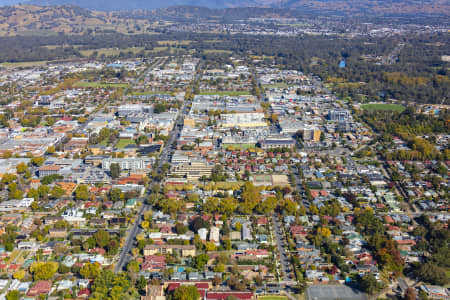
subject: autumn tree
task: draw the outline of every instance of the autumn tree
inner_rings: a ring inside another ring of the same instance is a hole
[[[55,262],[35,262],[30,265],[30,273],[32,273],[34,278],[34,280],[47,280],[52,279],[54,275],[58,268],[58,264]]]
[[[242,196],[241,194],[242,201],[240,204],[239,209],[241,213],[246,214],[251,214],[256,206],[258,205],[261,199],[258,188],[255,187],[252,182],[247,181],[244,185],[242,191]]]

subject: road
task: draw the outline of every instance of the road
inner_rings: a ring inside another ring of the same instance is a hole
[[[275,235],[275,239],[280,259],[281,269],[283,274],[282,279],[283,282],[291,282],[293,278],[289,278],[289,275],[292,275],[292,269],[290,266],[289,258],[286,251],[286,242],[284,239],[280,221],[279,222],[277,214],[273,214],[272,218],[274,235]]]
[[[116,273],[124,269],[124,268],[131,259],[132,258],[131,251],[137,241],[136,236],[143,231],[140,226],[145,212],[151,209],[151,205],[145,204],[145,200],[139,211],[135,221],[130,230],[127,237],[117,262],[114,269]],[[184,117],[188,111],[188,106],[189,102],[185,101],[182,107],[175,123],[174,127],[169,136],[169,140],[164,146],[160,154],[159,158],[159,162],[157,170],[156,169],[157,174],[161,174],[162,167],[164,164],[169,162],[173,152],[172,146],[174,141],[178,138],[184,122]],[[150,186],[154,183],[157,183],[156,179],[152,179]]]
[[[143,200],[143,204],[136,217],[136,219],[129,232],[117,262],[114,269],[116,273],[124,269],[128,262],[132,259],[131,250],[137,244],[136,236],[143,231],[140,226],[145,212],[151,209],[151,206],[147,204]],[[159,156],[159,163],[155,173],[161,174],[162,168],[164,164],[169,162],[173,154],[173,144],[179,136],[181,130],[182,130],[184,122],[184,117],[188,114],[191,101],[184,101],[183,105],[180,110],[172,130],[169,135],[168,142],[164,146]],[[160,183],[153,177],[148,185],[151,186],[155,183]]]

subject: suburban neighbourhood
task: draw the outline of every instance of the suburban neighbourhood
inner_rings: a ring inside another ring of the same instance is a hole
[[[332,94],[330,84],[318,76],[280,67],[261,57],[231,56],[226,61],[183,55],[169,55],[149,59],[99,60],[55,63],[41,66],[0,69],[0,294],[0,299],[138,299],[278,300],[449,299],[449,178],[450,156],[449,107],[445,105],[408,105],[394,100],[389,103],[362,103]]]

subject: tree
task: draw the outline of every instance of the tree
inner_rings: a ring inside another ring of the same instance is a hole
[[[225,271],[225,265],[221,263],[217,264],[214,268],[214,272],[219,272],[221,273]]]
[[[136,283],[136,288],[140,290],[144,290],[145,289],[147,285],[147,281],[144,276],[141,275]]]
[[[35,262],[30,265],[30,273],[32,273],[34,277],[34,280],[47,280],[52,279],[54,275],[58,268],[58,264],[55,262]]]
[[[120,177],[121,173],[121,169],[119,164],[117,163],[111,163],[110,166],[110,174],[113,179],[116,179]]]
[[[80,185],[76,188],[75,192],[75,196],[76,200],[81,200],[85,201],[89,199],[89,195],[88,186],[86,185]]]
[[[205,243],[205,250],[208,251],[214,251],[216,250],[216,246],[213,242],[209,242],[209,241]]]
[[[123,194],[121,190],[118,188],[114,188],[110,190],[110,200],[114,202],[116,202],[122,199],[123,198]]]
[[[35,157],[31,158],[30,163],[35,166],[38,167],[42,166],[45,160],[45,158],[41,156],[37,157]]]
[[[242,191],[242,202],[239,208],[240,211],[245,214],[250,214],[252,213],[254,208],[259,204],[261,198],[259,192],[259,190],[254,186],[252,182],[247,181],[244,185]]]
[[[116,274],[109,270],[103,270],[94,280],[92,284],[92,292],[91,298],[100,300],[103,299],[121,299],[128,294],[131,286],[126,274],[122,272]]]
[[[202,270],[204,266],[205,266],[209,259],[209,257],[207,254],[203,253],[198,255],[193,259],[193,267],[199,270]]]
[[[53,199],[57,199],[65,195],[65,190],[58,186],[56,186],[51,190],[50,191],[50,198]]]
[[[18,290],[13,290],[9,291],[6,295],[6,299],[9,300],[20,300],[20,294]]]
[[[297,207],[297,203],[289,199],[286,199],[283,207],[286,213],[286,214],[290,215],[294,215],[296,211]]]
[[[422,264],[421,263],[419,267],[414,269],[414,274],[418,277],[423,281],[433,284],[438,285],[444,285],[448,283],[448,277],[446,276],[445,269],[438,266],[430,262],[426,263]]]
[[[79,273],[83,278],[88,279],[95,278],[99,275],[101,271],[101,267],[99,263],[95,262],[96,263],[92,263],[88,262],[89,263],[84,264],[82,268],[80,269]]]
[[[197,287],[192,285],[183,285],[174,290],[174,292],[168,295],[168,300],[197,300],[200,298],[200,294],[198,291]]]
[[[404,299],[407,300],[416,300],[417,296],[416,290],[412,287],[408,287],[405,292],[405,294]]]
[[[34,212],[35,211],[39,209],[39,205],[37,201],[33,201],[31,204],[31,208]]]
[[[16,271],[13,276],[15,279],[20,280],[24,278],[26,274],[24,270],[23,269],[19,269],[21,270]]]
[[[29,171],[28,166],[24,163],[23,162],[21,163],[16,166],[16,170],[18,174],[23,174],[27,171]]]
[[[108,244],[110,240],[110,237],[109,233],[104,230],[99,230],[95,233],[94,233],[93,237],[96,243],[99,247],[103,248]]]
[[[13,174],[12,174],[7,173],[2,176],[1,183],[7,185],[12,182],[16,180],[17,178],[17,176]]]
[[[179,234],[185,234],[188,230],[187,226],[183,225],[185,224],[180,223],[176,223],[175,228],[176,233]]]
[[[210,226],[210,224],[206,221],[204,220],[200,217],[196,217],[191,223],[191,227],[194,232],[196,232],[201,228],[209,228]]]
[[[47,153],[50,154],[56,153],[55,152],[56,150],[54,146],[49,146],[47,149]]]
[[[219,209],[220,213],[224,214],[228,216],[232,216],[234,212],[238,206],[238,203],[236,199],[232,197],[227,197],[223,199],[222,199],[219,204]]]
[[[140,135],[137,139],[136,137],[135,143],[138,145],[144,144],[148,144],[148,138],[144,135]]]
[[[377,290],[378,289],[377,286],[378,286],[376,278],[372,274],[368,274],[361,277],[359,283],[361,290],[365,292],[370,295],[374,294]]]
[[[149,221],[144,221],[141,223],[141,227],[146,230],[150,227],[150,225]]]

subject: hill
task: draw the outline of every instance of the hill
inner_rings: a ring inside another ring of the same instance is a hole
[[[30,0],[26,1],[16,0],[0,0],[0,4],[29,3],[29,4],[50,6],[57,5],[76,5],[85,8],[107,11],[122,10],[147,10],[165,8],[172,6],[198,6],[212,8],[249,7],[262,7],[279,8],[296,9],[304,11],[311,11],[347,15],[378,15],[382,16],[399,15],[425,15],[433,14],[450,16],[450,2],[447,0],[130,0],[126,1],[118,0]]]
[[[8,6],[0,8],[0,36],[29,35],[54,35],[60,32],[71,34],[80,34],[89,31],[113,31],[123,33],[141,33],[151,25],[152,20],[148,19],[138,19],[122,16],[116,13],[110,12],[90,10],[71,5],[53,6],[17,5],[15,6]]]

